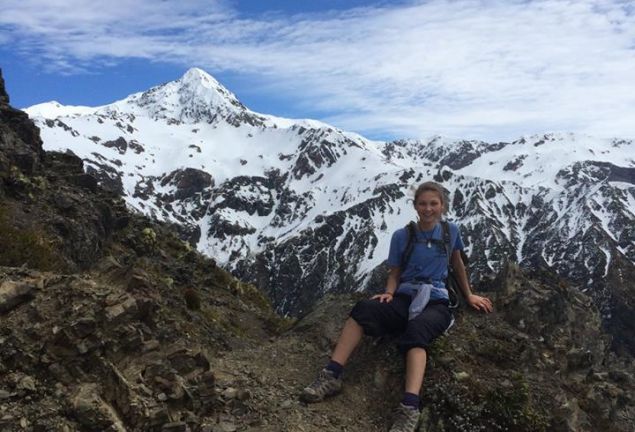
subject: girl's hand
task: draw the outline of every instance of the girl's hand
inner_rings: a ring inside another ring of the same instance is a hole
[[[383,302],[391,302],[393,299],[393,295],[389,293],[385,293],[381,294],[378,294],[371,297],[371,300],[376,299],[378,299],[380,303]]]
[[[472,293],[467,299],[467,301],[471,306],[477,310],[481,310],[488,313],[493,311],[493,305],[490,299],[485,297],[479,296]]]

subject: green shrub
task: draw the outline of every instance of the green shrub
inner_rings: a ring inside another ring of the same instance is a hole
[[[486,382],[473,377],[459,382],[445,374],[433,380],[429,380],[425,390],[424,398],[430,409],[429,425],[433,425],[437,421],[443,421],[443,430],[447,432],[470,431],[482,430],[496,432],[542,432],[546,431],[548,423],[548,417],[536,404],[532,399],[530,386],[521,374],[515,374],[503,385],[495,380]]]
[[[532,401],[530,395],[530,388],[523,375],[519,373],[515,373],[511,378],[512,385],[506,388],[498,388],[492,389],[485,395],[485,402],[484,411],[490,415],[490,419],[505,430],[530,431],[546,431],[547,419],[532,405]]]

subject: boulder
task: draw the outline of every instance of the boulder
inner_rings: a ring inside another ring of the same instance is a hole
[[[9,281],[0,282],[0,313],[6,313],[19,305],[32,299],[35,297],[36,287],[35,285],[29,283]]]

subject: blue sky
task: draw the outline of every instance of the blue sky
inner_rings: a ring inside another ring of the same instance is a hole
[[[179,77],[190,67],[200,67],[217,78],[252,110],[286,117],[318,119],[371,138],[384,139],[427,136],[437,134],[458,138],[509,140],[527,134],[561,131],[635,139],[635,8],[632,1],[617,0],[537,1],[487,0],[377,1],[345,0],[293,1],[165,0],[111,0],[98,6],[87,0],[2,0],[0,19],[0,63],[12,103],[20,108],[51,100],[70,105],[102,105]]]

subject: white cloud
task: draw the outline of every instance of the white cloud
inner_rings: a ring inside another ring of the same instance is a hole
[[[576,1],[431,1],[391,7],[371,7],[309,15],[267,15],[261,19],[244,19],[226,3],[198,0],[161,2],[112,0],[97,9],[93,2],[61,0],[54,1],[8,0],[0,17],[0,43],[12,43],[22,52],[39,56],[48,67],[62,70],[89,69],[91,64],[136,58],[168,61],[186,66],[200,65],[212,71],[229,71],[256,76],[270,89],[287,95],[299,107],[325,113],[322,117],[340,127],[370,134],[418,136],[440,133],[449,136],[511,139],[521,134],[555,129],[635,137],[635,32],[635,14],[628,2],[580,0]]]

